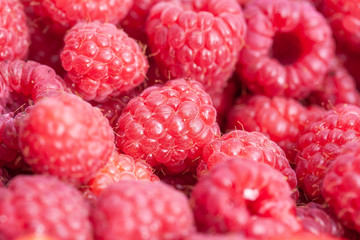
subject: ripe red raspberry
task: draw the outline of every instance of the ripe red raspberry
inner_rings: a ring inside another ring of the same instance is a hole
[[[344,145],[340,153],[326,171],[322,188],[322,194],[325,200],[341,221],[343,225],[356,230],[359,234],[360,230],[360,187],[360,142],[350,142]]]
[[[182,239],[188,235],[193,231],[193,218],[191,210],[188,203],[188,199],[183,194],[161,182],[153,183],[142,181],[128,181],[124,180],[114,184],[104,191],[100,196],[93,211],[92,218],[96,240],[125,239]]]
[[[176,174],[188,170],[192,170],[197,164],[203,147],[219,135],[219,128],[216,122],[216,111],[212,104],[210,97],[203,89],[199,82],[192,80],[177,79],[169,81],[163,86],[159,85],[147,88],[137,97],[134,98],[128,103],[118,121],[117,138],[117,147],[126,154],[131,156],[136,159],[142,159],[148,162],[151,166],[162,169],[172,174]]]
[[[27,57],[30,41],[29,31],[26,22],[26,17],[23,6],[19,0],[0,0],[0,26],[1,30],[0,45],[0,61],[6,60],[23,59]]]
[[[331,27],[334,35],[340,46],[348,49],[352,51],[360,52],[360,36],[359,32],[360,26],[360,2],[356,0],[323,0],[322,7],[321,6],[322,13],[326,16]]]
[[[83,240],[92,239],[92,228],[89,219],[89,209],[81,195],[76,189],[64,183],[53,177],[37,175],[29,176],[16,176],[8,185],[8,188],[0,188],[0,215],[3,217],[0,225],[0,239],[7,239],[11,240],[24,235],[39,233],[45,234],[56,239],[67,240],[79,239]]]
[[[237,99],[235,104],[229,111],[227,117],[227,129],[243,129],[247,131],[257,131],[262,133],[280,146],[285,152],[288,158],[289,162],[294,163],[294,159],[296,155],[296,151],[295,146],[300,134],[303,132],[306,125],[312,117],[310,110],[303,106],[297,101],[289,98],[279,97],[272,97],[274,98],[258,95],[254,95],[250,96],[244,96]]]
[[[138,44],[125,33],[121,29],[117,29],[113,24],[105,24],[97,22],[91,22],[89,23],[80,23],[76,25],[69,31],[65,37],[65,44],[64,49],[61,54],[61,59],[64,69],[68,72],[66,79],[82,97],[86,100],[104,101],[111,96],[117,96],[134,88],[139,85],[144,81],[148,66],[147,60]]]
[[[34,105],[21,124],[19,132],[19,139],[20,147],[26,161],[36,173],[48,173],[59,177],[75,184],[87,183],[94,173],[104,166],[109,159],[114,149],[114,134],[107,120],[100,111],[78,97],[70,94],[63,94],[44,98]]]
[[[105,166],[101,169],[91,178],[86,187],[97,196],[105,189],[109,187],[112,184],[119,181],[124,180],[152,181],[158,181],[159,179],[153,172],[151,166],[144,162],[138,160],[134,160],[131,156],[120,154],[115,151],[114,152]]]
[[[206,91],[210,91],[222,89],[226,86],[227,81],[233,73],[238,54],[243,46],[243,40],[246,29],[241,8],[235,0],[192,0],[186,1],[182,4],[177,4],[173,2],[158,3],[151,10],[147,20],[146,29],[150,48],[164,77],[168,78],[191,78],[201,82],[204,86]]]
[[[328,72],[325,77],[324,82],[321,89],[312,93],[310,97],[310,102],[316,104],[323,106],[329,109],[331,109],[334,105],[342,103],[347,103],[355,105],[360,106],[360,94],[356,87],[356,83],[354,79],[341,64],[339,60],[334,60]]]
[[[331,162],[336,158],[340,151],[341,146],[348,142],[357,140],[360,136],[360,110],[357,106],[344,104],[345,105],[339,105],[335,108],[326,112],[318,121],[314,121],[305,131],[300,137],[297,146],[298,154],[296,157],[296,171],[299,187],[302,188],[308,199],[320,202],[323,200],[320,193],[320,189],[325,172]]]
[[[250,90],[256,93],[271,96],[284,96],[298,98],[306,97],[312,90],[316,90],[322,83],[334,53],[334,44],[332,39],[331,30],[323,16],[309,3],[302,1],[274,0],[254,0],[247,4],[244,11],[246,17],[248,29],[245,40],[246,47],[241,51],[238,63],[237,70],[243,81]]]
[[[209,174],[200,178],[198,184],[194,187],[191,198],[195,218],[197,226],[200,231],[206,231],[222,233],[225,232],[243,232],[246,236],[255,237],[261,237],[300,230],[300,225],[295,218],[295,203],[291,197],[291,191],[283,175],[266,164],[252,161],[251,159],[238,157],[234,157],[219,164],[212,169]]]
[[[314,233],[316,235],[326,234],[330,236],[336,237],[340,237],[344,234],[344,230],[340,222],[333,213],[329,211],[329,209],[318,203],[311,202],[306,205],[297,207],[297,217],[302,225],[304,230]]]
[[[34,12],[41,17],[46,18],[52,23],[52,27],[55,31],[63,33],[78,22],[86,22],[97,21],[116,24],[126,16],[133,3],[133,0],[93,0],[89,1],[79,0],[22,0],[25,6],[32,7]]]
[[[282,149],[260,132],[248,132],[240,130],[235,130],[223,135],[220,139],[216,139],[206,145],[203,150],[203,154],[197,169],[198,176],[201,176],[207,173],[207,171],[211,169],[221,162],[222,162],[233,156],[238,156],[245,157],[253,161],[265,163],[270,166],[279,171],[285,176],[291,189],[295,190],[297,183],[295,172],[291,168],[289,163]]]

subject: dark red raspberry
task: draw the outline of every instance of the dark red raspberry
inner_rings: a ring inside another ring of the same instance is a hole
[[[360,230],[360,187],[360,144],[357,140],[344,145],[340,153],[328,168],[324,177],[324,181],[322,187],[322,194],[325,200],[341,221],[342,224],[352,229],[355,229],[359,234]]]
[[[0,239],[5,239],[12,240],[18,237],[30,234],[41,233],[53,238],[65,240],[72,240],[77,239],[85,240],[92,239],[92,228],[89,219],[89,210],[80,193],[74,188],[64,183],[53,177],[47,176],[34,175],[32,176],[17,176],[8,184],[8,188],[0,188],[0,215],[3,217],[0,225]]]
[[[325,172],[331,162],[336,158],[340,151],[341,146],[348,142],[355,141],[360,138],[360,110],[357,106],[344,104],[336,107],[332,110],[327,111],[319,120],[312,123],[308,127],[300,137],[296,148],[299,152],[296,158],[296,171],[299,187],[301,187],[305,193],[308,199],[320,202],[323,200],[320,193],[320,189]]]
[[[205,174],[216,165],[224,161],[233,156],[238,156],[245,157],[253,161],[265,163],[269,165],[283,174],[288,182],[291,189],[296,190],[297,181],[295,173],[291,168],[283,150],[263,134],[258,132],[248,132],[240,130],[235,130],[223,135],[220,139],[216,139],[206,145],[203,150],[203,154],[197,169],[198,176],[201,176]]]
[[[326,16],[331,27],[334,35],[340,46],[344,47],[352,51],[360,52],[360,35],[359,31],[360,27],[360,2],[356,0],[323,0],[321,9],[322,13]]]
[[[148,162],[151,166],[162,169],[172,174],[176,174],[187,170],[191,170],[196,167],[203,148],[206,143],[210,142],[219,135],[219,128],[216,122],[216,111],[208,94],[204,91],[202,86],[199,82],[191,80],[187,81],[183,79],[170,80],[163,86],[159,85],[147,88],[137,97],[134,98],[128,103],[118,121],[117,138],[117,147],[126,154],[131,156],[136,159],[142,159]]]
[[[229,111],[227,117],[227,129],[242,129],[248,131],[257,131],[263,133],[282,148],[285,152],[290,162],[294,164],[294,159],[297,153],[295,147],[300,134],[303,132],[305,127],[313,117],[310,110],[303,106],[297,101],[293,99],[281,97],[272,97],[274,98],[258,95],[254,95],[250,96],[244,96],[237,99],[235,104]]]
[[[284,96],[298,98],[306,97],[311,91],[319,88],[328,69],[331,60],[334,54],[334,44],[332,39],[331,30],[323,16],[309,3],[302,1],[274,0],[254,0],[247,4],[244,11],[246,17],[248,29],[245,41],[246,47],[241,51],[237,68],[237,72],[241,75],[243,81],[251,91],[269,96]]]
[[[146,163],[138,160],[134,160],[131,156],[120,154],[115,151],[114,152],[105,166],[101,169],[91,178],[86,187],[97,196],[105,189],[109,187],[112,184],[119,181],[124,180],[152,181],[158,181],[159,179],[153,172],[152,168]]]
[[[116,24],[126,16],[133,3],[133,0],[93,0],[89,1],[79,0],[21,0],[25,6],[32,7],[34,12],[38,15],[48,20],[53,25],[52,27],[55,31],[63,33],[78,22],[86,22],[97,21]]]
[[[344,234],[344,230],[341,223],[336,217],[329,209],[322,205],[314,202],[311,202],[306,205],[297,207],[297,217],[302,225],[304,230],[311,232],[317,235],[326,234],[330,236],[336,237],[340,237]]]
[[[325,77],[321,90],[313,92],[310,96],[310,102],[331,109],[334,105],[342,103],[347,103],[355,105],[360,106],[360,94],[356,87],[356,83],[354,79],[341,64],[339,60],[334,60],[328,72]]]
[[[237,58],[239,52],[243,46],[243,40],[246,29],[241,8],[235,0],[192,0],[186,1],[182,4],[177,4],[173,2],[168,2],[156,4],[151,10],[147,20],[146,29],[150,48],[164,77],[168,79],[188,77],[194,79],[203,83],[206,91],[210,91],[222,89],[226,86],[226,82],[232,75]]]
[[[206,231],[222,233],[225,232],[242,232],[246,235],[252,237],[257,237],[272,236],[278,234],[300,230],[300,225],[295,218],[295,203],[291,197],[292,192],[283,175],[266,164],[252,161],[251,159],[238,157],[234,157],[219,164],[212,169],[209,174],[202,177],[194,188],[192,194],[191,199],[197,226],[200,231]]]
[[[105,24],[97,22],[92,22],[88,23],[80,23],[76,25],[69,31],[65,37],[65,44],[64,49],[61,54],[61,59],[64,69],[68,72],[66,79],[82,97],[86,100],[104,101],[111,96],[117,96],[130,90],[141,84],[144,80],[148,67],[147,61],[140,47],[135,40],[129,38],[125,32],[117,28],[112,24]]]
[[[59,177],[75,184],[85,183],[109,160],[114,148],[114,134],[107,120],[98,109],[94,108],[88,103],[76,96],[71,94],[62,94],[54,96],[43,98],[34,105],[21,124],[19,134],[19,143],[26,162],[30,165],[34,172],[39,173],[48,173]]]
[[[6,60],[23,59],[27,57],[30,41],[29,31],[26,22],[26,17],[23,6],[19,0],[0,0],[0,26],[1,30],[0,43],[0,61]]]
[[[93,211],[92,218],[96,240],[129,239],[135,239],[139,240],[146,239],[182,239],[190,234],[193,230],[193,216],[186,197],[181,193],[169,186],[160,182],[154,183],[142,181],[121,181],[112,185],[101,194],[97,202]]]

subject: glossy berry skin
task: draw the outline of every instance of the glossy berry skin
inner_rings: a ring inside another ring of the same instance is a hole
[[[355,141],[360,138],[360,108],[353,105],[343,104],[345,105],[338,105],[332,110],[327,111],[318,121],[311,123],[300,137],[297,145],[298,153],[296,157],[296,171],[299,187],[301,187],[309,200],[315,200],[319,202],[323,201],[321,194],[321,187],[324,175],[328,167],[334,160],[340,152],[341,146],[348,142]]]
[[[258,132],[248,132],[240,130],[234,130],[222,135],[221,139],[216,139],[206,145],[203,150],[202,158],[197,168],[197,172],[198,176],[201,176],[221,162],[227,161],[228,157],[238,156],[245,157],[253,161],[264,163],[281,172],[286,178],[291,189],[295,190],[297,184],[295,172],[291,168],[283,150],[263,134]]]
[[[27,56],[30,43],[30,37],[28,27],[26,23],[26,17],[23,6],[19,0],[0,0],[0,27],[1,31],[0,44],[0,61],[9,60],[19,59],[23,59]]]
[[[189,170],[193,170],[197,164],[203,147],[219,135],[219,128],[216,122],[216,111],[212,104],[210,97],[203,89],[200,83],[193,80],[176,79],[167,82],[165,85],[158,85],[147,88],[137,97],[132,98],[123,111],[118,121],[117,138],[117,146],[122,152],[135,158],[144,160],[155,168],[162,169],[170,174],[175,174]]]
[[[111,96],[117,96],[134,88],[143,82],[148,68],[148,64],[140,46],[123,31],[112,24],[96,22],[79,23],[72,28],[65,37],[65,45],[61,55],[62,64],[67,73],[66,79],[78,94],[86,100],[104,101]]]
[[[134,160],[131,156],[120,154],[115,151],[114,152],[111,157],[104,167],[101,169],[91,178],[86,187],[93,193],[98,196],[103,190],[107,188],[112,184],[119,181],[126,180],[149,181],[159,181],[159,179],[153,172],[152,168],[146,163],[142,161],[138,161]]]
[[[255,131],[263,133],[265,135],[280,146],[285,152],[288,158],[289,162],[294,163],[294,159],[297,153],[295,147],[300,134],[303,132],[305,127],[312,118],[312,112],[295,100],[290,98],[280,97],[275,97],[271,98],[263,95],[253,95],[249,96],[244,96],[237,99],[235,105],[228,111],[227,118],[227,130],[242,129],[246,131]]]
[[[218,164],[211,170],[209,174],[200,178],[198,184],[194,187],[191,198],[195,218],[197,226],[200,231],[205,231],[221,233],[230,232],[241,232],[250,237],[267,237],[283,233],[300,230],[300,225],[297,221],[295,215],[295,203],[291,197],[292,192],[283,176],[283,175],[266,164],[252,161],[251,159],[238,157],[233,158]]]
[[[92,215],[92,221],[94,226],[95,240],[119,240],[136,239],[140,240],[151,239],[182,239],[189,235],[193,230],[194,220],[186,196],[169,186],[161,182],[155,183],[141,181],[128,181],[124,180],[114,184],[104,191],[100,196],[94,208]]]
[[[233,73],[238,54],[243,45],[243,40],[246,29],[241,8],[235,0],[193,0],[189,1],[185,1],[181,4],[166,2],[157,4],[151,9],[146,26],[146,31],[150,48],[159,67],[164,77],[171,78],[191,78],[201,82],[204,86],[206,91],[223,89],[226,85],[227,81]]]
[[[89,219],[89,209],[81,195],[76,189],[62,182],[54,177],[38,175],[27,176],[23,175],[19,175],[9,183],[7,188],[0,188],[0,213],[4,220],[0,225],[0,239],[7,239],[12,240],[18,237],[38,233],[42,233],[55,239],[72,240],[85,240],[92,239],[92,228]]]
[[[244,11],[246,17],[248,29],[245,40],[246,47],[241,51],[238,63],[237,70],[243,82],[252,92],[269,96],[283,96],[297,98],[305,98],[311,91],[319,88],[328,69],[329,64],[334,54],[334,44],[332,39],[331,30],[323,16],[309,3],[302,1],[274,0],[254,0],[247,4]]]
[[[350,142],[344,145],[341,152],[335,160],[329,167],[324,177],[324,181],[322,187],[322,194],[325,200],[340,220],[343,225],[355,230],[359,233],[360,231],[360,186],[359,182],[360,176],[360,146],[359,142]]]
[[[104,166],[109,159],[114,149],[114,134],[107,120],[98,109],[94,108],[88,103],[76,96],[71,94],[62,94],[55,96],[44,98],[35,104],[25,118],[20,126],[19,137],[20,148],[26,161],[36,173],[47,173],[76,184],[87,183],[94,173]]]
[[[347,103],[355,105],[360,106],[360,94],[356,87],[356,83],[355,79],[351,76],[344,66],[341,65],[340,60],[334,60],[331,65],[329,70],[325,77],[324,82],[320,90],[312,93],[309,99],[311,103],[316,104],[323,106],[328,109],[331,109],[334,105],[343,103]]]
[[[36,14],[46,19],[51,26],[53,31],[60,33],[64,33],[75,24],[79,22],[88,22],[97,21],[116,24],[126,16],[133,3],[133,0],[115,0],[111,1],[105,0],[94,0],[90,1],[76,0],[22,0],[25,6],[30,6]]]
[[[344,229],[340,221],[336,217],[329,209],[322,205],[314,202],[311,202],[305,205],[297,207],[297,217],[302,225],[304,230],[311,232],[316,235],[326,234],[330,236],[337,237],[341,237],[344,233]]]
[[[356,0],[323,0],[321,8],[322,13],[326,16],[329,23],[332,29],[335,38],[340,46],[346,48],[351,51],[360,53],[360,35],[359,31],[360,27],[360,3]]]

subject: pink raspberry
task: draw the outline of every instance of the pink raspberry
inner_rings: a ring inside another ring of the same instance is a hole
[[[342,103],[347,103],[355,105],[360,106],[360,94],[356,87],[356,83],[354,79],[342,65],[338,59],[333,61],[333,62],[328,72],[325,77],[324,82],[321,89],[312,93],[310,97],[310,102],[316,104],[323,106],[329,109],[331,109],[334,105]]]
[[[210,142],[219,135],[219,128],[216,122],[216,111],[208,94],[204,91],[202,86],[199,82],[191,80],[187,81],[183,79],[170,80],[163,86],[159,85],[147,88],[138,96],[134,98],[128,103],[118,121],[117,138],[117,146],[122,152],[135,158],[144,160],[152,166],[174,174],[194,169],[198,163],[197,159],[200,157],[202,150],[206,143]]]
[[[234,157],[219,164],[212,169],[209,174],[200,178],[198,184],[194,187],[191,198],[192,205],[194,209],[194,214],[197,226],[200,231],[205,231],[222,233],[227,232],[243,232],[246,236],[255,237],[267,237],[283,233],[300,230],[300,225],[297,221],[295,215],[295,203],[291,197],[292,192],[283,175],[266,164],[254,161],[248,158]]]
[[[126,16],[133,3],[133,0],[93,0],[89,1],[79,0],[21,0],[25,6],[31,7],[36,14],[48,20],[51,24],[53,29],[59,33],[63,33],[78,22],[85,22],[97,21],[116,24]]]
[[[110,157],[114,148],[114,134],[107,120],[98,109],[94,108],[88,103],[76,96],[71,94],[61,94],[41,99],[35,104],[20,125],[19,138],[20,148],[26,161],[36,173],[48,173],[75,184],[86,183],[96,171],[103,167]]]
[[[42,233],[55,239],[68,240],[78,239],[85,240],[92,239],[92,228],[89,219],[89,210],[87,205],[79,192],[74,188],[64,183],[53,177],[37,175],[29,176],[16,176],[8,185],[8,188],[0,188],[0,215],[3,217],[0,225],[0,239],[5,239],[12,240],[18,237],[30,234]]]
[[[105,166],[96,173],[90,180],[85,187],[97,196],[112,184],[119,181],[124,180],[150,181],[158,181],[159,179],[153,172],[152,168],[147,163],[137,160],[139,161],[134,160],[131,156],[120,154],[115,151],[114,152]]]
[[[360,186],[360,144],[357,140],[344,145],[340,153],[326,171],[322,186],[322,194],[325,200],[340,220],[342,224],[352,229],[355,229],[359,234],[360,230]]]
[[[86,100],[104,101],[111,96],[117,96],[134,88],[139,85],[144,81],[146,72],[148,68],[147,60],[138,44],[132,39],[128,37],[126,33],[121,30],[116,28],[113,24],[105,24],[97,22],[91,22],[89,23],[80,23],[76,25],[69,31],[65,37],[65,44],[64,49],[61,54],[61,59],[64,69],[68,72],[66,80],[70,83],[74,85],[74,90],[77,92]]]
[[[297,101],[293,99],[281,97],[272,97],[274,98],[258,95],[252,95],[238,98],[235,105],[229,110],[227,117],[227,129],[243,129],[247,131],[257,131],[262,133],[280,146],[285,152],[290,162],[294,164],[294,159],[297,153],[295,147],[298,139],[300,135],[313,116],[310,110],[303,106]]]
[[[249,132],[238,130],[234,130],[223,135],[220,139],[216,139],[208,143],[203,150],[202,158],[197,168],[197,172],[198,176],[201,176],[221,162],[227,161],[228,157],[238,156],[245,157],[256,162],[261,162],[269,165],[283,174],[288,182],[291,189],[296,190],[297,181],[295,173],[291,168],[283,150],[263,134],[258,132]]]
[[[333,31],[335,38],[341,46],[346,48],[352,51],[360,52],[360,36],[359,32],[360,26],[360,2],[356,0],[323,0],[321,9],[323,14],[327,17],[329,23]]]
[[[246,17],[248,29],[245,40],[246,47],[241,51],[237,68],[238,73],[247,87],[252,91],[258,94],[263,94],[269,96],[284,96],[298,98],[306,97],[311,91],[319,88],[328,69],[331,60],[334,54],[334,44],[332,39],[331,30],[323,16],[309,3],[302,1],[274,0],[254,0],[247,4],[244,11]]]
[[[296,163],[296,171],[299,187],[302,188],[308,199],[315,200],[319,202],[323,201],[320,192],[324,175],[330,163],[336,158],[340,151],[341,146],[348,142],[357,141],[360,136],[360,108],[356,106],[348,104],[339,105],[332,110],[327,111],[320,119],[311,123],[300,137],[296,148],[299,152],[295,159]]]
[[[0,36],[0,61],[9,60],[19,59],[23,59],[27,56],[30,43],[30,39],[29,32],[26,22],[26,17],[23,6],[19,0],[0,0]]]
[[[344,229],[340,222],[336,217],[329,209],[318,203],[311,202],[306,205],[297,207],[297,217],[302,225],[304,230],[311,232],[317,235],[326,234],[330,236],[337,237],[341,237],[344,233]]]
[[[124,180],[114,184],[104,191],[100,196],[93,211],[92,218],[96,240],[129,239],[145,240],[146,239],[183,239],[193,231],[193,216],[186,197],[175,189],[161,182],[155,183],[135,181],[128,181]]]
[[[151,10],[147,20],[146,29],[150,48],[164,77],[168,79],[177,78],[191,78],[201,82],[204,86],[206,91],[211,91],[225,88],[227,80],[232,76],[237,58],[239,52],[243,46],[243,40],[246,29],[241,8],[235,0],[191,0],[186,1],[182,4],[177,4],[173,2],[168,2],[156,4]]]

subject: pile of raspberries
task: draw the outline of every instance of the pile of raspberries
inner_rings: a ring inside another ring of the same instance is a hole
[[[360,91],[360,0],[0,0],[0,240],[311,240],[360,239]]]

